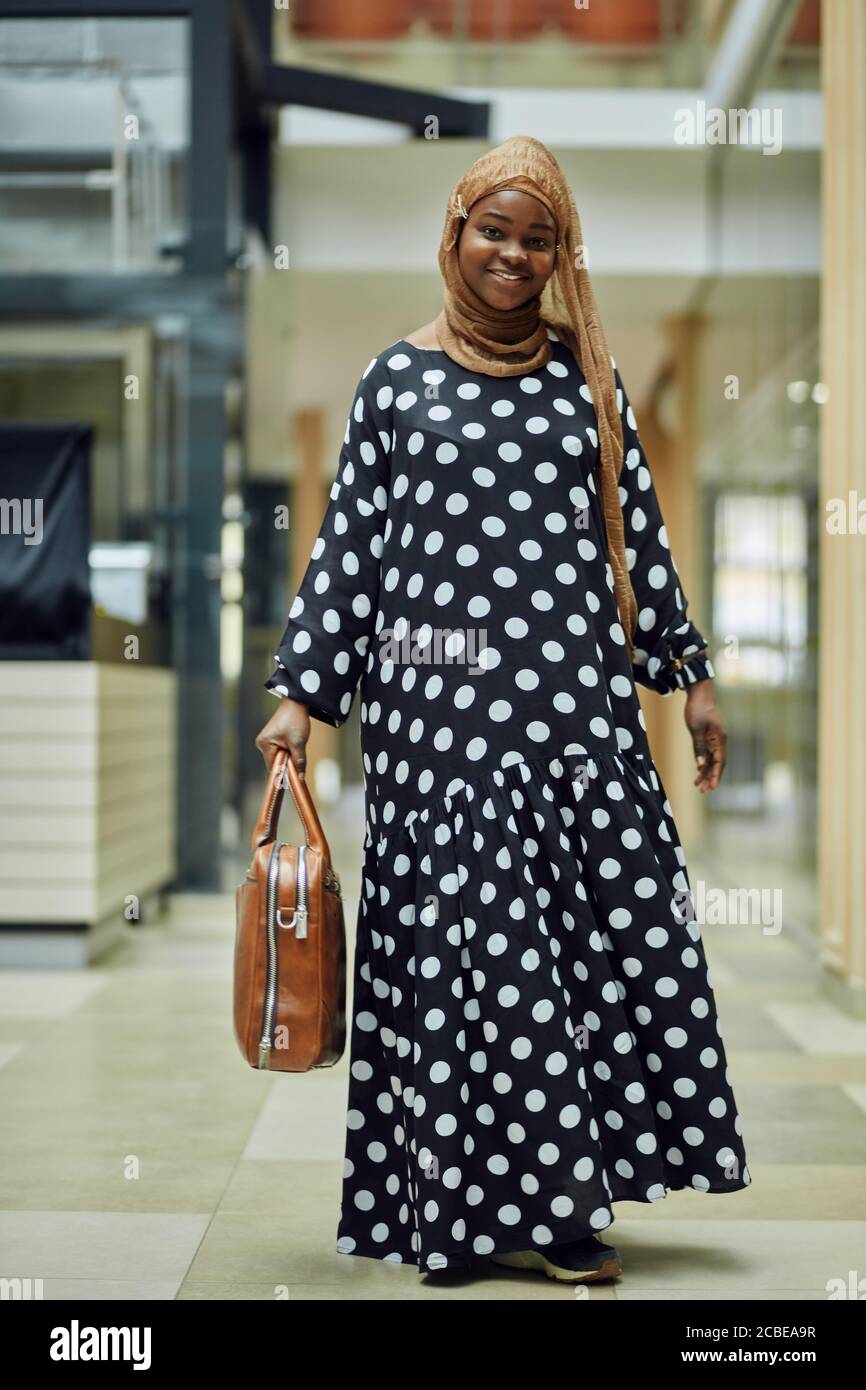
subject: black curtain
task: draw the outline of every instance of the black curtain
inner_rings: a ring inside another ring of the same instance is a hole
[[[88,560],[90,541],[90,472],[92,425],[76,423],[0,423],[0,659],[85,659],[89,656],[91,603]]]

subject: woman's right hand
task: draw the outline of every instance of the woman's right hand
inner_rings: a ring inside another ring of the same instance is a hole
[[[298,772],[303,778],[306,767],[306,746],[310,731],[310,719],[307,705],[283,696],[274,714],[261,730],[255,741],[269,769],[279,749],[288,750]]]
[[[692,738],[697,770],[693,783],[701,793],[716,790],[726,764],[727,732],[723,719],[715,701],[715,687],[713,677],[698,681],[687,690],[684,714],[686,724]]]

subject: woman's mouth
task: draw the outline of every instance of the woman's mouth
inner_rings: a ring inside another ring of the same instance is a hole
[[[487,272],[507,282],[521,282],[526,280],[530,277],[527,275],[508,272],[496,269],[489,269]]]

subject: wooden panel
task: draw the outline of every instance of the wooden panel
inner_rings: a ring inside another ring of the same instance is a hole
[[[0,816],[5,812],[16,816],[36,813],[41,806],[65,818],[66,808],[73,808],[83,814],[95,813],[98,806],[117,806],[127,797],[126,784],[122,776],[87,779],[71,776],[51,776],[50,772],[26,777],[26,771],[20,771],[14,776],[0,776]],[[172,763],[153,760],[149,767],[142,764],[136,773],[136,783],[149,795],[155,797],[167,794],[167,788],[174,782],[175,770]]]
[[[866,8],[860,3],[824,5],[821,62],[824,117],[822,192],[821,381],[827,385],[828,399],[821,407],[819,537],[819,615],[818,770],[819,885],[821,956],[830,997],[860,1018],[866,1018],[866,919],[862,908],[866,894],[866,857],[863,846],[866,799],[866,757],[860,733],[866,653],[863,595],[866,591],[866,552],[862,532],[834,533],[825,507],[832,499],[862,498],[866,489],[866,465],[862,443],[863,383],[866,378],[866,269],[863,256],[866,229]]]
[[[172,880],[176,872],[176,677],[170,670],[129,665],[70,662],[0,662],[0,920],[38,924],[96,922],[112,912],[122,913],[125,898],[132,893],[143,897]]]

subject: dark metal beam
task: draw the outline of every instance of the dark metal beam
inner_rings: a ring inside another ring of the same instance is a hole
[[[182,530],[182,553],[176,557],[177,590],[174,609],[175,667],[179,677],[178,854],[180,882],[186,887],[219,890],[223,791],[222,739],[223,692],[220,656],[220,559],[224,481],[226,354],[205,341],[208,331],[228,332],[225,304],[227,260],[228,170],[232,123],[231,42],[230,0],[208,0],[207,7],[196,0],[191,12],[191,129],[189,171],[190,238],[184,259],[184,280],[196,275],[209,282],[219,307],[215,315],[193,316],[190,340],[188,426],[185,487],[187,503],[186,525]]]
[[[0,18],[50,19],[55,18],[149,18],[182,17],[198,10],[205,13],[215,7],[207,0],[22,0],[0,0]]]
[[[212,277],[197,277],[176,273],[115,275],[115,274],[70,273],[30,274],[0,274],[0,304],[4,312],[20,321],[29,318],[70,318],[78,321],[103,320],[114,315],[119,319],[144,318],[151,320],[158,314],[188,314],[208,310],[221,311],[225,308],[226,289],[223,283],[215,284]]]
[[[262,63],[271,60],[271,42],[272,0],[234,0],[232,12],[234,101],[237,131],[242,154],[243,203],[245,223],[256,227],[266,246],[271,244],[271,145],[276,131],[277,117],[258,99],[258,77]]]
[[[270,20],[272,16],[269,0],[264,0],[266,11],[266,23],[262,21],[262,0],[234,0],[232,11],[233,45],[238,65],[244,98],[249,94],[250,101],[255,108],[257,116],[261,117],[254,95],[258,80],[258,74],[263,63],[271,60],[271,31]]]
[[[192,64],[191,99],[191,127],[189,173],[190,241],[185,263],[187,273],[224,275],[226,267],[226,227],[231,116],[231,27],[229,21],[229,0],[211,0],[207,9],[198,4],[193,9],[190,47]]]
[[[415,135],[422,136],[432,116],[438,121],[438,137],[486,137],[489,131],[490,103],[472,102],[435,92],[377,82],[296,66],[263,63],[259,77],[258,93],[261,101],[278,106],[291,104],[369,117],[408,125]]]

